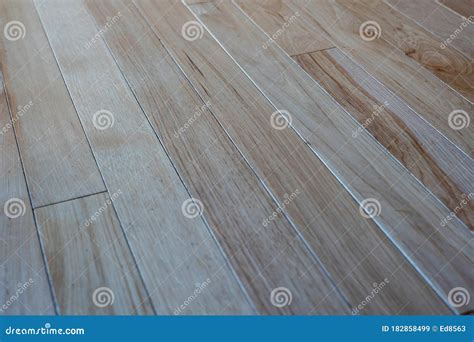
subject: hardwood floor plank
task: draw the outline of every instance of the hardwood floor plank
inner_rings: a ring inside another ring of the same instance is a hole
[[[14,134],[12,122],[4,90],[3,77],[0,70],[0,204],[1,208],[0,213],[0,315],[54,315],[53,301],[43,260],[39,239],[34,221],[26,184]],[[18,118],[24,112],[15,112],[12,118]]]
[[[420,183],[365,131],[361,131],[357,145],[352,143],[351,135],[359,126],[332,98],[283,52],[273,46],[263,50],[259,45],[264,35],[235,5],[225,2],[188,6],[199,19],[277,108],[283,109],[291,113],[292,125],[312,148],[318,156],[348,189],[361,205],[368,199],[376,199],[380,204],[378,213],[373,218],[389,237],[425,276],[447,302],[448,291],[460,284],[468,289],[472,287],[473,279],[471,270],[473,235],[459,219],[453,219],[445,227],[440,227],[440,220],[451,212]]]
[[[77,197],[99,192],[105,189],[82,128],[69,96],[38,17],[30,0],[6,0],[1,2],[0,26],[5,29],[9,24],[10,34],[1,34],[1,61],[10,108],[31,106],[21,119],[16,120],[14,124],[31,197],[33,208]]]
[[[436,2],[432,0],[420,0],[416,1],[402,0],[385,0],[388,4],[431,32],[442,40],[441,49],[454,47],[470,58],[474,58],[474,27],[470,21]]]
[[[56,297],[62,315],[125,315],[152,314],[153,310],[143,283],[112,206],[112,200],[120,195],[121,191],[112,195],[112,199],[104,193],[99,194],[40,208],[35,211],[39,228],[42,234],[43,243]]]
[[[304,23],[299,19],[300,13],[297,11],[291,11],[288,7],[275,5],[274,1],[263,0],[258,2],[252,1],[237,1],[238,4],[248,12],[254,13],[261,19],[259,22],[261,26],[269,36],[265,42],[262,42],[262,47],[265,48],[271,44],[276,44],[280,46],[291,55],[296,55],[304,53],[327,49],[335,47],[328,39],[326,34],[322,31],[316,36],[314,32],[306,30]]]
[[[265,227],[261,222],[276,209],[276,205],[263,186],[189,83],[171,57],[134,7],[127,8],[124,1],[88,1],[89,8],[101,27],[112,13],[119,11],[123,13],[123,19],[103,34],[121,69],[156,131],[160,136],[167,150],[194,197],[200,200],[204,209],[202,214],[208,222],[260,314],[305,314],[314,313],[323,314],[348,313],[349,309],[329,280],[326,274],[290,223],[285,217],[272,221]],[[271,293],[282,286],[292,298],[291,305],[275,305]],[[173,10],[163,4],[156,20],[161,20]]]
[[[442,82],[431,73],[417,64],[413,59],[409,58],[382,39],[377,39],[366,42],[359,36],[359,26],[355,17],[332,1],[313,0],[295,4],[285,1],[293,10],[299,10],[301,14],[301,19],[306,21],[307,28],[313,28],[318,32],[322,28],[341,50],[404,101],[422,117],[449,139],[457,145],[472,158],[474,154],[474,130],[472,125],[464,125],[458,126],[455,121],[450,121],[450,114],[456,111],[462,111],[467,116],[473,112],[474,106]]]
[[[202,292],[179,313],[192,314],[250,314],[253,310],[202,218],[190,219],[182,214],[182,204],[189,199],[189,195],[131,91],[102,39],[102,31],[118,26],[123,19],[122,13],[113,12],[107,25],[97,28],[82,2],[57,0],[39,3],[37,7],[75,105],[82,121],[109,192],[113,194],[121,190],[122,194],[113,202],[118,216],[149,293],[157,314],[173,314],[205,283],[206,290]],[[103,117],[94,121],[94,114],[100,110],[105,110]],[[153,59],[154,66],[160,59]]]
[[[394,46],[399,48],[404,54],[429,70],[440,79],[464,96],[473,103],[474,99],[474,69],[472,59],[463,55],[455,49],[442,49],[441,46],[442,41],[432,35],[424,29],[408,19],[382,1],[376,0],[357,0],[357,2],[337,0],[338,4],[358,18],[358,21],[353,24],[361,25],[365,22],[370,21],[375,21],[381,28],[381,33],[380,38],[385,40]]]
[[[467,18],[473,15],[474,15],[473,3],[472,0],[436,0],[440,3],[441,3],[452,10]]]
[[[295,59],[314,79],[350,113],[393,155],[449,208],[469,227],[474,231],[474,204],[470,202],[459,210],[455,210],[466,196],[474,192],[474,162],[453,144],[419,117],[399,98],[395,96],[347,57],[339,50],[333,49],[297,56]],[[358,130],[352,133],[355,144],[359,134]]]
[[[283,210],[296,225],[299,231],[330,273],[354,309],[372,290],[373,283],[388,278],[391,285],[384,287],[384,293],[373,300],[363,309],[362,314],[433,312],[446,309],[444,304],[410,265],[404,262],[404,258],[373,222],[365,219],[359,214],[358,205],[325,166],[291,129],[275,130],[271,125],[270,115],[276,110],[258,90],[213,38],[207,33],[192,45],[181,34],[181,28],[195,17],[182,5],[171,6],[171,1],[154,2],[139,0],[136,4],[204,101],[211,104],[210,108],[222,126],[276,199]],[[403,284],[413,284],[409,292]],[[337,200],[338,206],[327,203]],[[165,18],[159,15],[166,12]]]

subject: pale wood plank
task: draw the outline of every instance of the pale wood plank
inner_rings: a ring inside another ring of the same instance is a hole
[[[48,283],[46,270],[43,260],[39,239],[34,221],[30,202],[9,111],[4,90],[3,77],[0,70],[0,207],[0,315],[54,315],[54,309],[52,295]],[[12,114],[14,120],[25,114],[29,107],[28,105],[25,110]]]
[[[472,288],[473,278],[471,270],[472,260],[472,235],[463,223],[455,218],[444,227],[440,227],[440,219],[450,214],[449,210],[423,186],[363,129],[356,144],[352,143],[351,133],[359,127],[351,117],[298,66],[292,62],[290,57],[274,46],[264,50],[257,47],[264,34],[233,4],[223,3],[195,5],[189,7],[247,73],[264,94],[279,108],[289,111],[293,119],[293,126],[310,145],[317,155],[349,190],[360,203],[367,198],[376,198],[382,206],[379,215],[373,218],[446,300],[449,291],[460,284],[468,289]]]
[[[239,1],[236,2],[247,12],[260,17],[259,25],[267,32],[269,36],[265,42],[262,42],[262,47],[266,48],[269,44],[276,44],[280,46],[291,55],[294,55],[326,49],[334,47],[333,43],[329,41],[326,34],[321,31],[317,36],[311,30],[307,30],[303,21],[299,20],[300,13],[297,11],[291,11],[287,6],[280,6],[273,1],[266,0],[257,2],[253,1]]]
[[[453,211],[470,193],[474,193],[474,163],[470,158],[413,112],[399,97],[393,95],[384,87],[337,49],[333,49],[314,53],[297,56],[296,61],[331,95],[350,113],[415,176]],[[457,215],[470,229],[474,231],[474,204],[470,202],[457,211]],[[355,131],[352,135],[356,144],[359,132]],[[452,165],[459,165],[455,169]]]
[[[126,8],[124,1],[89,1],[88,6],[101,27],[112,13],[120,11],[124,14],[119,26],[115,24],[103,34],[118,63],[167,150],[194,197],[202,201],[206,218],[257,309],[259,313],[276,314],[281,313],[306,314],[314,312],[319,314],[348,313],[348,307],[329,281],[325,273],[294,229],[284,217],[270,222],[266,227],[262,226],[262,221],[275,210],[276,205],[228,137],[197,95],[177,66],[134,7]],[[271,291],[278,287],[286,287],[292,294],[292,304],[279,308],[272,304]],[[172,12],[168,2],[162,9],[155,20],[161,20]],[[190,118],[194,118],[184,131],[180,129]],[[192,115],[200,109],[198,117]]]
[[[3,28],[12,21],[19,21],[24,27],[25,38],[16,40],[9,40],[5,34],[1,34],[1,60],[10,107],[15,108],[32,102],[32,107],[21,119],[14,122],[20,150],[31,195],[33,207],[40,206],[106,190],[103,183],[73,106],[36,12],[30,9],[34,7],[30,0],[6,0],[1,2],[0,26]]]
[[[467,18],[473,15],[474,15],[474,1],[472,0],[437,0],[438,2],[443,4],[447,7],[463,16]]]
[[[381,82],[391,91],[402,99],[422,117],[472,157],[474,153],[474,130],[472,125],[459,130],[452,129],[449,124],[449,114],[455,110],[462,110],[469,114],[473,112],[474,106],[460,96],[431,73],[390,45],[382,39],[378,39],[366,42],[359,37],[359,26],[355,17],[349,12],[344,10],[333,1],[325,1],[316,0],[295,3],[289,2],[284,2],[295,10],[300,10],[301,18],[306,21],[306,25],[313,28],[317,31],[325,29],[331,40],[348,55],[368,72]]]
[[[183,5],[172,6],[170,1],[153,2],[140,0],[136,2],[142,14],[148,21],[204,101],[211,104],[211,110],[268,188],[272,191],[279,204],[290,217],[313,250],[317,254],[354,309],[370,293],[374,282],[379,282],[387,276],[391,284],[362,310],[362,314],[433,312],[444,311],[446,307],[409,264],[404,263],[404,258],[371,220],[366,220],[359,214],[356,202],[342,187],[337,180],[296,134],[290,129],[279,131],[272,128],[269,117],[275,109],[264,97],[212,37],[206,34],[192,45],[181,34],[181,26],[194,19],[192,15]],[[298,189],[297,197],[288,198]],[[412,284],[409,291],[405,283]],[[337,199],[337,205],[329,204]],[[159,16],[166,11],[166,17]],[[389,277],[386,275],[398,270]]]
[[[343,1],[337,0],[337,3],[347,11],[351,12],[358,20],[352,24],[360,25],[364,22],[371,20],[377,22],[380,26],[381,30],[381,34],[380,38],[399,48],[404,54],[429,70],[440,79],[464,96],[473,103],[474,99],[474,66],[470,57],[466,57],[455,49],[442,49],[440,40],[418,25],[402,15],[397,11],[380,0],[369,0]]]
[[[112,200],[104,193],[94,195],[41,208],[35,210],[38,227],[42,234],[42,239],[55,294],[60,310],[60,314],[67,315],[125,315],[152,314],[153,310],[145,289],[113,208]],[[122,193],[111,194],[113,199]]]
[[[196,289],[196,284],[201,284],[209,278],[211,282],[185,309],[184,314],[247,314],[253,311],[220,250],[200,217],[193,220],[184,216],[181,210],[182,203],[190,198],[174,168],[127,85],[101,37],[92,19],[81,2],[60,0],[41,3],[37,7],[68,87],[81,119],[103,176],[110,193],[116,193],[119,189],[123,192],[114,202],[118,217],[123,227],[154,306],[158,314],[172,314]],[[110,111],[114,118],[114,125],[104,130],[97,130],[92,123],[95,111],[103,109]],[[110,25],[117,25],[124,19],[120,13],[112,12]],[[154,58],[153,65],[159,61]]]
[[[451,48],[451,46],[463,52],[472,59],[474,56],[474,26],[467,20],[461,16],[432,0],[420,0],[416,1],[404,0],[384,0],[390,5],[428,30],[442,39],[442,48]]]

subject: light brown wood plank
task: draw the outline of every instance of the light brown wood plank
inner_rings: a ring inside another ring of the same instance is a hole
[[[332,96],[350,113],[415,176],[453,211],[456,210],[458,216],[470,229],[474,231],[474,204],[470,202],[459,210],[455,209],[470,193],[474,193],[474,163],[471,159],[418,116],[399,98],[395,96],[358,66],[340,51],[335,49],[297,56],[296,61]],[[356,131],[352,133],[355,144],[360,131]]]
[[[35,210],[38,226],[40,230],[55,294],[62,315],[125,315],[152,314],[153,310],[148,298],[147,293],[112,206],[112,201],[108,195],[102,193],[41,208]],[[121,195],[121,191],[111,195],[112,199]]]
[[[1,61],[10,107],[15,109],[31,102],[31,108],[18,120],[14,122],[16,132],[33,206],[36,207],[106,190],[104,186],[73,105],[71,101],[38,17],[30,0],[6,0],[1,2],[0,26],[4,28],[9,22],[11,29],[17,28],[26,35],[18,40],[15,36],[1,35]],[[10,21],[20,21],[12,25]]]
[[[404,258],[373,222],[362,217],[355,201],[323,164],[291,129],[275,130],[270,123],[270,117],[275,108],[271,105],[211,36],[207,34],[191,45],[181,34],[181,26],[194,19],[192,15],[183,5],[170,6],[170,1],[153,2],[140,0],[136,2],[143,15],[180,66],[204,101],[211,104],[211,110],[237,146],[266,185],[271,190],[279,205],[297,226],[309,245],[318,256],[354,309],[370,293],[374,282],[379,282],[387,277],[391,284],[384,288],[384,293],[374,299],[363,309],[362,314],[433,312],[446,309],[444,304],[410,265],[404,262]],[[413,284],[409,293],[403,284]],[[337,199],[337,206],[329,204]],[[166,17],[160,17],[166,10]],[[363,240],[371,243],[362,244]]]
[[[325,1],[316,0],[295,3],[289,2],[284,2],[295,10],[300,10],[302,19],[305,20],[308,28],[314,28],[316,32],[322,29],[326,31],[331,40],[352,59],[404,101],[422,117],[470,156],[474,156],[474,130],[472,125],[457,130],[450,127],[449,115],[455,110],[461,110],[469,114],[473,112],[474,106],[466,100],[413,60],[391,46],[381,38],[366,42],[359,36],[359,26],[355,17],[332,1]]]
[[[337,0],[338,4],[342,6],[345,10],[355,14],[353,15],[359,19],[353,24],[360,25],[369,20],[377,22],[381,29],[381,33],[380,38],[385,40],[394,46],[399,48],[406,56],[412,59],[430,71],[435,75],[472,102],[474,101],[474,66],[470,57],[466,57],[455,49],[441,49],[441,40],[399,13],[385,3],[379,0],[371,0],[341,1]]]
[[[253,13],[261,18],[259,24],[269,35],[268,39],[262,43],[262,47],[266,49],[269,44],[276,44],[280,46],[291,55],[294,55],[326,49],[334,47],[333,43],[328,40],[326,34],[321,31],[319,35],[315,35],[314,32],[306,30],[305,23],[299,20],[300,14],[298,11],[291,11],[288,7],[275,5],[275,2],[266,0],[257,2],[253,1],[240,1],[236,1],[246,12]]]
[[[44,3],[37,7],[56,55],[70,93],[83,123],[110,194],[116,193],[119,189],[123,192],[114,202],[118,217],[123,227],[157,314],[172,314],[193,294],[197,287],[209,279],[211,283],[181,313],[186,314],[252,314],[252,309],[220,250],[201,218],[191,219],[184,216],[181,207],[184,201],[189,200],[189,195],[126,83],[100,35],[95,36],[99,30],[85,8],[83,2],[57,0]],[[111,112],[115,123],[107,129],[99,130],[93,126],[93,113],[103,109]],[[112,12],[109,25],[118,26],[124,18],[121,13]],[[158,63],[160,59],[153,59],[153,64]]]
[[[327,314],[349,312],[349,308],[329,281],[324,271],[286,218],[272,221],[265,227],[260,223],[276,209],[276,205],[216,120],[207,109],[165,49],[143,20],[135,7],[127,9],[123,1],[89,1],[89,8],[102,27],[110,13],[123,12],[123,19],[104,33],[105,38],[137,97],[160,137],[193,196],[202,202],[204,210],[203,215],[215,233],[217,238],[256,307],[259,313]],[[292,304],[280,308],[272,304],[271,293],[276,287],[286,287],[292,294]],[[158,14],[157,20],[162,20],[170,11],[168,3]],[[200,110],[199,115],[183,131],[179,129]]]
[[[449,215],[449,210],[421,184],[363,129],[356,144],[352,144],[351,133],[360,126],[296,64],[291,62],[291,58],[279,49],[272,46],[265,50],[259,49],[258,45],[264,34],[235,6],[226,2],[215,4],[194,5],[189,7],[253,80],[258,87],[276,106],[291,113],[294,129],[311,145],[312,149],[360,203],[369,198],[378,199],[381,209],[378,216],[373,218],[384,231],[423,274],[446,300],[449,291],[460,284],[471,289],[472,279],[472,234],[462,222],[455,218],[444,227],[440,227],[440,219]]]
[[[54,309],[52,295],[48,283],[46,270],[43,260],[39,239],[34,221],[30,202],[17,146],[15,139],[12,122],[4,90],[3,77],[0,70],[0,207],[0,315],[54,315]],[[15,112],[12,117],[17,119],[23,115],[25,111]]]
[[[441,49],[454,47],[465,54],[472,59],[474,56],[474,27],[470,21],[432,0],[420,0],[416,1],[404,0],[384,0],[391,6],[413,20],[420,25],[437,36],[443,41],[440,45]]]
[[[437,0],[438,2],[443,4],[447,7],[463,16],[467,18],[473,15],[474,15],[474,4],[473,0]]]

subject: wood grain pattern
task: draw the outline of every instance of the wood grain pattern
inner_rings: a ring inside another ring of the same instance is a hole
[[[273,314],[290,313],[306,314],[315,312],[321,314],[347,313],[349,309],[328,279],[324,271],[307,248],[286,217],[272,221],[265,227],[260,223],[276,209],[276,205],[221,127],[205,106],[153,32],[143,35],[148,29],[136,8],[125,8],[124,1],[104,1],[100,3],[89,1],[89,8],[101,25],[105,23],[105,18],[115,11],[123,11],[123,21],[109,29],[104,35],[120,67],[174,162],[178,171],[186,181],[192,194],[203,203],[204,211],[203,215],[215,233],[217,238],[259,313]],[[279,308],[271,303],[271,291],[278,287],[286,287],[292,294],[292,305]],[[164,4],[158,15],[158,20],[169,14],[168,4]],[[195,118],[183,131],[179,128],[191,118]],[[196,111],[200,111],[198,116],[193,116]]]
[[[332,1],[327,1],[313,0],[295,4],[285,0],[285,4],[296,10],[300,10],[302,20],[305,20],[308,28],[313,28],[318,31],[323,29],[341,50],[394,93],[402,99],[422,117],[470,156],[474,156],[474,130],[472,125],[459,130],[452,129],[449,124],[449,114],[455,110],[462,110],[469,114],[473,112],[473,105],[453,91],[430,72],[423,68],[412,59],[395,49],[382,39],[378,39],[366,42],[359,37],[359,26],[355,17]]]
[[[333,49],[316,53],[301,55],[296,57],[297,62],[332,96],[350,113],[393,155],[417,178],[453,211],[467,195],[474,192],[474,162],[454,145],[414,113],[401,99],[387,91],[384,87],[337,49]],[[457,216],[472,230],[474,230],[474,205],[470,202],[457,212]],[[356,144],[359,131],[355,131],[352,135]]]
[[[437,36],[442,40],[441,48],[447,48],[454,47],[472,59],[474,56],[474,26],[466,19],[436,2],[432,0],[420,0],[416,1],[402,0],[384,0],[391,6],[413,20],[420,25]]]
[[[31,102],[30,109],[24,113],[23,118],[14,122],[21,155],[23,160],[27,180],[31,195],[33,207],[44,205],[106,190],[104,186],[84,134],[49,45],[31,1],[27,0],[6,0],[1,2],[1,27],[14,20],[21,22],[25,27],[23,39],[8,40],[5,34],[1,34],[1,61],[10,108],[26,107]]]
[[[3,77],[0,70],[0,204],[1,208],[0,213],[0,315],[54,315],[54,309],[52,297],[49,286],[40,246],[39,239],[34,222],[33,215],[14,133],[3,85]],[[18,113],[14,113],[13,119],[18,118]]]
[[[207,288],[185,308],[184,314],[247,314],[253,312],[251,307],[204,223],[200,218],[190,219],[183,215],[181,205],[189,196],[166,154],[122,76],[100,35],[92,41],[98,31],[82,2],[57,0],[43,3],[38,9],[72,97],[84,126],[109,192],[113,194],[121,190],[122,194],[113,202],[152,300],[157,314],[173,314],[194,292],[197,284],[201,284],[209,278],[211,282]],[[114,118],[114,125],[104,130],[97,130],[93,124],[93,114],[101,108],[110,111]],[[111,12],[110,21],[117,26],[124,19],[122,13]],[[63,29],[55,29],[59,23]]]
[[[423,308],[434,312],[447,309],[437,296],[433,293],[410,265],[403,263],[404,258],[373,222],[365,219],[359,214],[358,205],[323,164],[291,129],[275,130],[271,125],[270,114],[276,110],[257,89],[212,37],[206,34],[190,50],[188,41],[181,35],[180,28],[194,17],[183,5],[170,6],[170,1],[136,1],[139,9],[178,63],[204,101],[211,104],[211,110],[255,171],[274,195],[280,207],[296,225],[299,231],[332,276],[353,308],[372,290],[373,283],[389,277],[390,285],[384,289],[384,293],[369,303],[361,313],[366,314],[379,312],[394,313],[414,313]],[[327,202],[328,198],[337,198],[337,206]],[[413,285],[409,293],[404,286],[407,282]],[[155,20],[168,9],[166,17]],[[437,303],[433,307],[428,303]]]
[[[381,34],[380,38],[399,48],[404,54],[429,70],[435,75],[472,102],[474,101],[474,67],[471,58],[464,55],[454,49],[441,49],[441,41],[422,28],[405,17],[382,1],[376,0],[357,0],[357,2],[343,1],[337,0],[338,4],[342,6],[346,11],[353,13],[358,20],[355,24],[360,25],[369,20],[375,21],[381,26]]]
[[[458,13],[462,16],[466,17],[466,18],[471,16],[474,15],[473,2],[472,0],[436,0],[440,3],[444,4],[445,6]]]
[[[152,314],[153,310],[135,264],[112,206],[112,201],[106,194],[102,193],[37,209],[35,213],[42,238],[54,289],[61,315],[123,315]],[[113,195],[120,196],[120,192]]]
[[[264,34],[234,5],[223,2],[218,4],[202,4],[189,7],[253,80],[258,87],[276,106],[291,113],[295,130],[309,143],[316,154],[341,181],[359,202],[372,197],[379,200],[382,210],[373,218],[386,233],[430,281],[447,302],[447,293],[460,282],[469,289],[473,279],[470,271],[472,256],[469,251],[473,242],[471,233],[461,221],[455,220],[441,229],[439,219],[449,214],[449,210],[429,192],[379,144],[374,144],[374,138],[362,129],[357,145],[352,143],[350,134],[359,127],[348,114],[299,67],[290,61],[288,56],[280,50],[272,46],[265,50],[258,48]]]

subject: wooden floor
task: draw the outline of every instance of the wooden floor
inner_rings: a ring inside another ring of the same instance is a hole
[[[474,311],[473,233],[474,227],[474,124],[470,124],[474,98],[474,7],[471,0],[282,0],[188,1],[150,0],[0,0],[1,55],[0,126],[0,239],[0,314],[5,315],[103,315],[307,314],[328,315],[468,314]]]

